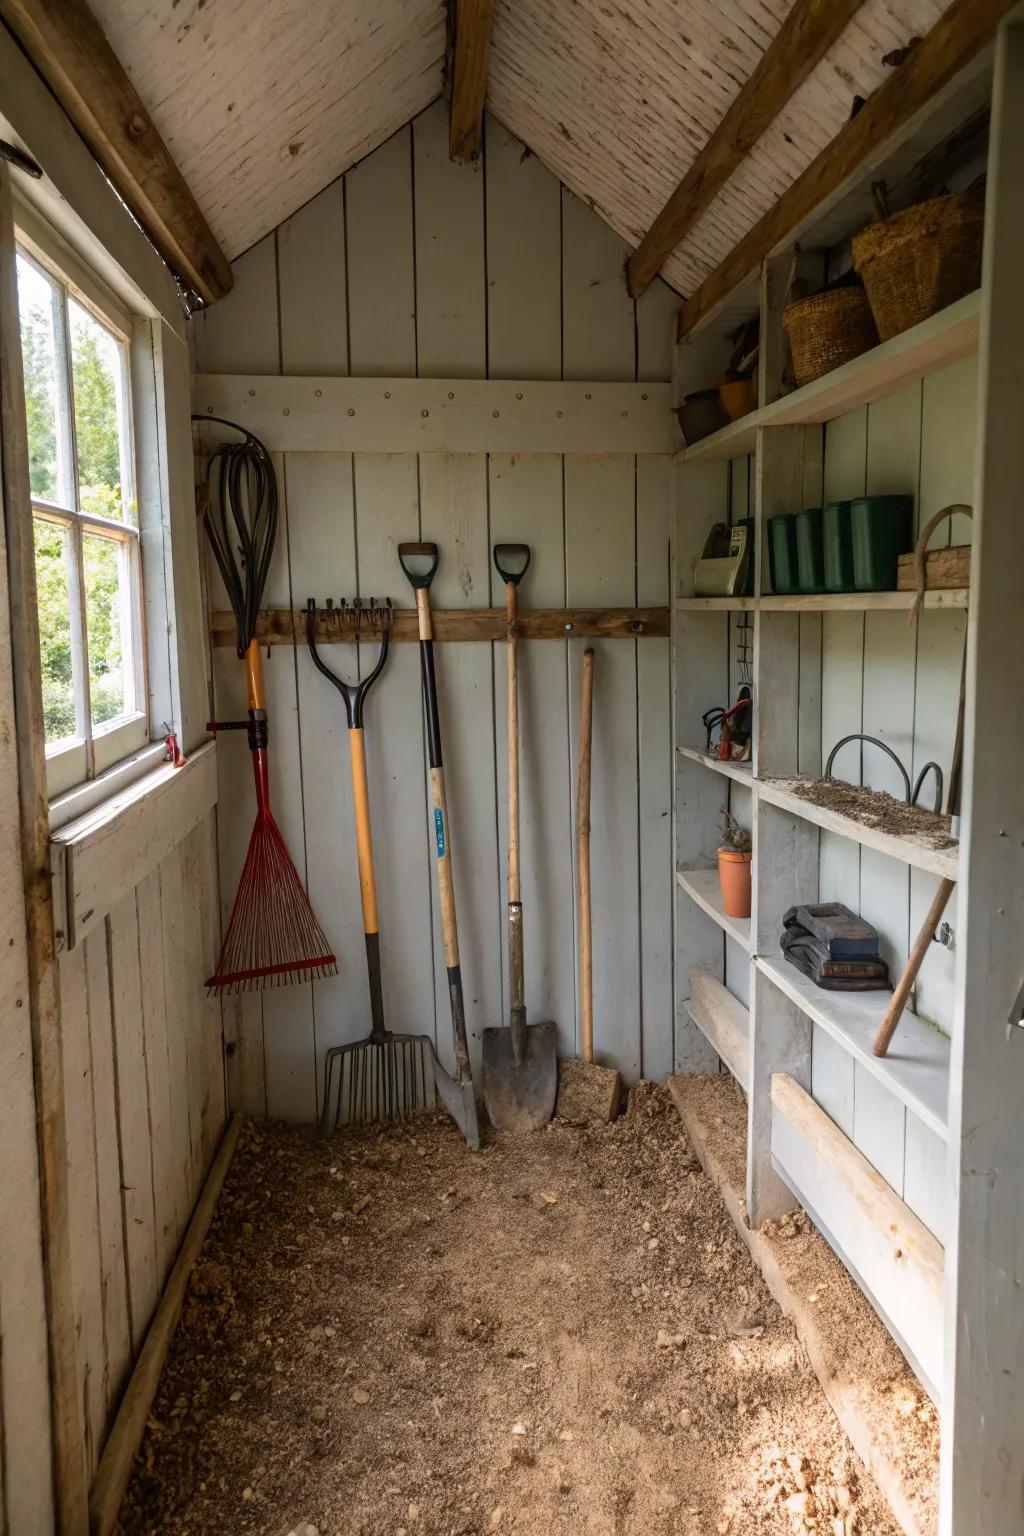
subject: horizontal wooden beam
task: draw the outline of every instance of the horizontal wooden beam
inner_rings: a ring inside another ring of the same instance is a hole
[[[452,160],[465,161],[476,159],[480,153],[492,24],[492,0],[450,0],[453,23],[452,71],[453,79],[450,112],[449,154]]]
[[[224,417],[252,431],[271,451],[352,452],[462,452],[623,454],[675,452],[682,441],[672,410],[671,384],[663,383],[609,383],[495,380],[252,376],[207,374],[195,378],[195,410],[202,414]]]
[[[232,270],[135,88],[84,0],[0,0],[0,16],[15,34],[116,189],[174,273],[207,303],[222,297],[232,286]]]
[[[521,611],[515,628],[520,639],[615,639],[666,638],[670,633],[670,610],[666,607],[643,608],[582,608]],[[433,639],[444,642],[463,641],[478,642],[503,641],[508,634],[505,608],[433,610]],[[307,610],[271,609],[260,612],[255,635],[266,645],[306,645]],[[358,637],[375,642],[381,631],[364,616],[357,638],[355,617],[344,617],[338,608],[328,611],[320,608],[317,614],[317,640],[321,643],[354,643]],[[396,608],[390,633],[392,642],[413,642],[419,639],[416,608]],[[211,642],[218,647],[236,645],[236,622],[231,611],[215,611],[210,618]]]
[[[804,172],[737,245],[685,304],[680,313],[678,332],[680,340],[706,320],[759,269],[761,262],[792,238],[818,208],[833,199],[859,175],[865,175],[882,154],[888,141],[910,122],[994,37],[998,22],[1018,0],[953,0],[934,27]]]
[[[798,0],[708,141],[700,151],[627,263],[627,287],[631,296],[638,299],[775,118],[835,42],[861,6],[864,0]]]

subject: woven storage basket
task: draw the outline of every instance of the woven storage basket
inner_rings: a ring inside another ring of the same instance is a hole
[[[852,239],[853,263],[864,284],[880,337],[885,341],[918,323],[980,286],[984,207],[983,198],[950,194],[913,206],[863,230]]]
[[[878,336],[864,289],[858,285],[834,289],[799,300],[784,309],[782,319],[790,344],[797,386],[807,384],[856,357],[877,344]]]

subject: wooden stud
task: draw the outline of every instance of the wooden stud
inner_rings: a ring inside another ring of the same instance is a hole
[[[453,82],[450,113],[449,152],[451,159],[463,161],[476,159],[480,154],[492,24],[493,0],[450,0],[453,23],[452,66]]]
[[[704,147],[700,150],[627,263],[627,289],[635,299],[641,295],[786,104],[819,63],[859,9],[863,0],[797,0],[773,39]]]
[[[793,237],[807,218],[831,199],[881,151],[885,143],[958,74],[991,39],[1000,20],[1016,0],[953,0],[938,22],[833,140],[745,236],[685,303],[679,320],[680,339],[706,320],[786,239]]]
[[[118,191],[174,272],[208,304],[225,295],[232,287],[232,270],[132,83],[84,0],[0,0],[0,15],[12,29]]]

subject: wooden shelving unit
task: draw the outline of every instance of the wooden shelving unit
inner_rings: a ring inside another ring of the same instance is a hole
[[[762,404],[755,413],[676,455],[677,517],[673,553],[675,944],[677,1054],[690,1072],[721,1062],[749,1096],[746,1205],[752,1226],[761,1226],[801,1202],[813,1214],[934,1396],[948,1391],[942,1315],[951,1293],[934,1215],[909,1177],[889,1183],[888,1137],[899,1136],[930,1166],[949,1234],[947,1156],[959,1086],[950,1036],[912,1006],[904,1013],[887,1057],[875,1057],[873,1043],[889,992],[832,992],[817,987],[780,954],[781,916],[799,901],[842,899],[877,923],[895,976],[907,954],[907,929],[920,924],[937,878],[963,879],[967,855],[933,835],[889,831],[801,796],[799,781],[821,777],[829,747],[849,730],[869,729],[867,683],[857,698],[855,723],[836,705],[827,645],[845,644],[866,667],[869,642],[897,649],[916,596],[910,592],[775,595],[769,589],[765,527],[769,517],[827,501],[825,423],[875,490],[887,489],[885,468],[864,469],[866,428],[837,422],[861,407],[891,397],[977,351],[988,298],[979,291],[804,389],[776,398],[782,368],[781,303],[790,254],[781,252],[761,270]],[[880,731],[915,770],[934,755],[948,772],[952,733],[935,747],[934,719],[954,714],[961,652],[946,636],[962,635],[968,590],[927,591],[919,639],[900,652],[916,668],[914,644],[936,646],[943,675],[929,675],[929,713],[891,712]],[[716,599],[693,595],[693,568],[711,523],[754,517],[754,595]],[[753,764],[726,763],[696,745],[703,711],[737,696],[737,631],[752,626]],[[712,861],[725,798],[754,836],[752,917],[726,918]],[[691,376],[680,357],[682,391],[700,387],[701,355],[694,351]],[[889,887],[905,893],[901,931],[891,929]],[[921,419],[896,402],[892,420],[920,433]],[[893,682],[894,696],[913,705],[916,671],[909,684]],[[903,1238],[914,1246],[913,1270],[901,1259]],[[837,884],[835,870],[851,868],[857,876]]]
[[[693,445],[680,450],[676,458],[682,463],[743,457],[755,451],[759,429],[825,423],[896,390],[909,381],[927,376],[977,350],[982,293],[978,290],[898,336],[879,345],[831,373],[731,423]]]

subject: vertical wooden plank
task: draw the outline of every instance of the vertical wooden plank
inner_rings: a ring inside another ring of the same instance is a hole
[[[173,1206],[178,1215],[177,1239],[183,1230],[192,1203],[191,1162],[192,1134],[190,1120],[187,1050],[180,999],[181,980],[185,963],[184,910],[185,895],[182,882],[182,868],[179,850],[174,848],[159,865],[161,940],[168,1054],[168,1078],[172,1116],[171,1133],[173,1148],[169,1170],[174,1192]]]
[[[571,1056],[576,1050],[576,945],[573,920],[575,881],[574,811],[576,786],[570,781],[569,723],[579,715],[579,701],[568,693],[565,641],[532,641],[519,649],[521,884],[528,939],[525,981],[528,1017],[538,1021],[553,1019],[557,1025],[559,1056]],[[522,607],[563,606],[565,598],[562,461],[558,456],[489,456],[490,541],[524,540],[532,549],[531,567],[521,590]],[[506,659],[502,645],[493,647],[497,830],[501,879],[507,874]],[[508,1010],[506,945],[501,942],[502,1017]],[[491,601],[502,602],[501,582],[491,567]],[[499,890],[499,908],[504,922],[503,895]]]
[[[976,353],[930,376],[922,383],[923,399],[921,454],[921,477],[918,527],[943,506],[956,502],[974,503],[977,425],[978,371],[979,361]],[[958,515],[939,526],[928,543],[931,548],[972,542],[972,520]]]
[[[626,291],[621,273],[629,248],[594,212],[564,187],[562,193],[563,262],[563,378],[568,379],[621,381],[635,378],[636,354],[635,306]]]
[[[369,1032],[369,997],[358,883],[347,723],[343,698],[315,668],[305,647],[296,653],[309,897],[338,956],[339,974],[313,982],[317,1105],[321,1110],[325,1051],[333,1046],[365,1037]],[[294,528],[292,586],[299,607],[312,595],[321,606],[328,596],[335,599],[386,595],[357,583],[352,455],[293,454],[288,457],[289,496]],[[376,646],[333,645],[322,650],[326,663],[344,679],[353,683],[376,662]],[[382,675],[366,700],[365,727],[368,751],[376,740],[392,683],[396,657],[393,651]],[[372,778],[369,786],[378,882],[381,878],[380,829],[389,809],[380,784]],[[384,971],[401,962],[391,947],[387,912],[381,908],[381,949]]]
[[[637,703],[634,648],[619,642],[594,642],[594,724],[591,855],[594,887],[593,897],[595,1053],[632,1079],[639,1073],[641,1053],[639,995]],[[631,602],[634,588],[635,546],[635,473],[630,459],[565,457],[566,583],[568,605],[608,605]],[[582,645],[570,643],[570,698],[577,698]],[[578,758],[578,720],[571,728],[573,774]]]
[[[163,961],[163,935],[160,869],[149,873],[135,890],[139,939],[141,1017],[147,1073],[157,1271],[158,1282],[161,1287],[171,1265],[186,1213],[179,1208],[180,1188],[174,1172],[175,1135]]]
[[[78,1371],[78,1399],[84,1427],[86,1485],[91,1481],[103,1443],[106,1415],[103,1385],[105,1356],[100,1259],[99,1216],[93,1112],[93,1090],[84,945],[63,954],[60,963],[61,1008],[65,1046],[64,1079],[67,1134],[70,1231]]]
[[[93,1122],[98,1198],[100,1272],[105,1351],[102,1376],[104,1405],[107,1413],[120,1393],[132,1361],[125,1256],[125,1239],[121,1198],[122,1171],[119,1151],[113,1056],[113,1031],[106,923],[85,941],[85,953],[93,1097]]]
[[[348,373],[348,324],[345,240],[344,181],[338,179],[296,213],[277,230],[281,373],[296,375],[344,376]]]
[[[211,950],[208,887],[210,876],[205,857],[206,839],[205,823],[200,823],[179,843],[184,890],[192,894],[185,911],[186,970],[183,981],[183,1013],[186,1026],[191,1139],[192,1194],[200,1189],[223,1126],[223,1072],[220,1060],[221,1019],[218,999],[209,996],[203,983],[216,959]]]
[[[435,964],[431,920],[434,874],[427,837],[426,769],[418,646],[396,645],[376,699],[373,725],[366,742],[368,773],[375,803],[384,811],[374,822],[375,853],[381,921],[381,951],[399,958],[392,965],[382,961],[385,1016],[396,1030],[435,1036],[434,974]],[[409,603],[409,589],[397,560],[397,543],[419,537],[420,526],[417,463],[414,455],[359,455],[355,456],[356,531],[361,593],[392,593],[397,603]],[[451,1041],[447,1013],[441,1020],[442,1039]]]
[[[277,310],[276,240],[271,234],[234,262],[235,286],[226,299],[206,312],[202,329],[207,368],[213,372],[252,372],[271,375],[281,370]],[[222,931],[226,929],[253,824],[254,806],[251,764],[243,741],[227,738],[218,743],[218,836]],[[227,1043],[235,1048],[228,1062],[232,1108],[258,1114],[266,1113],[263,993],[246,993],[223,1001]],[[244,719],[247,708],[244,667],[231,648],[214,648],[212,655],[214,699],[218,719]],[[210,608],[227,606],[224,589],[212,558],[206,559]]]
[[[1000,30],[996,53],[986,216],[978,412],[980,431],[969,635],[962,860],[967,874],[960,887],[956,1014],[951,1056],[948,1181],[954,1192],[946,1234],[945,1368],[939,1529],[942,1536],[1020,1528],[1024,1473],[1024,1378],[1014,1366],[1024,1351],[1024,1094],[1021,955],[1024,951],[1024,783],[1019,766],[1024,744],[1024,691],[1005,685],[1024,671],[1024,627],[1020,622],[1020,487],[1024,479],[1024,446],[1019,405],[1024,389],[1024,360],[1018,340],[1024,327],[1024,297],[1019,280],[1024,253],[1024,206],[1019,193],[1024,170],[1024,18],[1018,6]]]
[[[483,184],[483,160],[461,162],[448,159],[448,105],[440,98],[412,122],[415,204],[417,370],[419,377],[482,378],[486,376],[486,321]]]
[[[121,1208],[127,1274],[128,1310],[132,1358],[139,1348],[156,1303],[158,1289],[147,1064],[143,1029],[137,910],[134,891],[108,914],[111,996],[114,1036],[114,1081],[118,1135],[121,1157]]]
[[[488,371],[491,378],[556,379],[561,376],[561,185],[555,176],[493,117],[486,117],[486,170]]]
[[[848,1052],[819,1026],[813,1026],[811,1091],[814,1098],[845,1134],[852,1137],[854,1118],[854,1085],[851,1059]]]
[[[672,778],[670,640],[645,640],[636,643],[639,805],[641,1062],[642,1076],[661,1082],[674,1068],[672,926],[673,848],[670,834]],[[641,456],[636,463],[637,574],[636,601],[641,606],[669,603],[671,526],[673,509],[673,465],[668,458]],[[671,343],[670,317],[665,314],[665,331]]]
[[[411,129],[404,128],[346,174],[346,234],[349,280],[350,370],[354,376],[410,376],[415,374],[416,339],[412,184],[411,179]]]
[[[375,803],[387,808],[374,827],[383,955],[401,956],[401,964],[383,963],[384,1014],[393,1029],[435,1036],[434,959],[431,924],[433,875],[426,835],[427,809],[422,703],[417,648],[396,646],[375,705],[374,726],[366,742],[368,772]],[[404,129],[346,175],[351,370],[355,374],[416,374],[416,318],[411,129]],[[420,536],[418,468],[415,455],[355,455],[354,482],[359,591],[363,594],[390,594],[403,606],[412,600],[397,559],[397,544]]]
[[[504,1023],[501,988],[504,906],[501,900],[504,866],[499,874],[495,785],[495,744],[506,737],[496,716],[490,646],[441,646],[436,659],[439,708],[442,730],[467,1028],[474,1073],[480,1064],[482,1029]],[[487,505],[487,462],[483,455],[420,455],[422,536],[437,543],[443,555],[431,595],[438,607],[448,608],[489,602],[490,568]],[[437,1019],[441,1022],[448,1012],[448,987],[441,965],[435,971]],[[524,910],[526,970],[530,970],[537,920],[528,909]],[[439,1027],[439,1053],[450,1070],[454,1065],[447,1029]],[[434,903],[434,954],[442,953],[440,914]]]
[[[203,1062],[206,1086],[203,1132],[203,1169],[204,1177],[220,1142],[227,1116],[225,1072],[223,1011],[217,998],[208,996],[202,983],[215,962],[220,942],[219,909],[217,883],[217,852],[215,815],[211,812],[193,831],[200,887],[199,920],[199,965],[195,973],[197,993],[203,1025],[200,1058]]]
[[[943,1243],[949,1205],[946,1179],[947,1151],[945,1142],[908,1112],[906,1119],[903,1197],[907,1204],[936,1236]]]
[[[854,1063],[854,1117],[852,1141],[898,1194],[902,1195],[904,1182],[904,1159],[905,1129],[908,1116],[904,1107],[873,1074],[866,1071],[859,1063]]]

